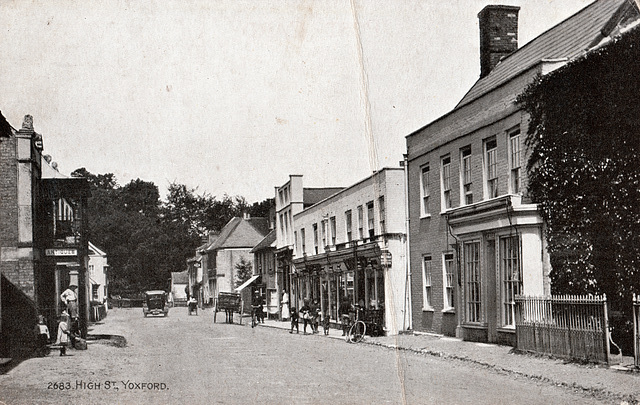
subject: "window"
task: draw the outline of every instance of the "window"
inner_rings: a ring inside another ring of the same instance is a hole
[[[349,210],[345,212],[345,220],[346,236],[347,242],[353,241],[352,240],[352,212],[353,211]]]
[[[454,286],[454,257],[453,253],[444,253],[444,278],[445,284],[444,305],[445,309],[452,309],[455,307]]]
[[[521,192],[521,159],[520,136],[520,129],[518,128],[509,132],[509,139],[510,157],[509,161],[510,167],[510,192],[513,194],[517,194]]]
[[[94,265],[89,265],[89,273],[90,275],[94,275]]]
[[[313,223],[313,228],[314,246],[315,254],[318,254],[318,224],[316,223],[314,225]]]
[[[279,215],[280,223],[280,228],[281,234],[283,237],[284,239],[284,215],[282,214]]]
[[[367,211],[368,229],[369,237],[372,238],[375,236],[374,221],[374,206],[373,201],[367,203]]]
[[[323,220],[321,223],[321,234],[322,246],[325,247],[327,246],[327,238],[328,222],[327,220]]]
[[[462,186],[461,201],[463,205],[468,205],[473,203],[472,182],[471,155],[471,146],[466,147],[461,149],[461,166],[460,164],[461,172],[461,182]]]
[[[334,216],[330,218],[330,223],[331,241],[331,245],[334,246],[335,246],[336,242],[336,217]]]
[[[380,234],[384,234],[386,233],[385,222],[385,203],[384,196],[379,197],[379,218],[380,230]]]
[[[431,256],[427,255],[423,257],[422,266],[423,288],[423,309],[432,309],[432,273]]]
[[[481,289],[480,266],[480,242],[470,242],[464,244],[464,257],[465,279],[466,289],[465,293],[466,303],[466,322],[478,323],[482,321],[481,310]]]
[[[488,198],[494,198],[499,195],[498,184],[497,157],[497,143],[495,137],[485,142],[485,158],[486,168],[487,190],[487,194]]]
[[[97,301],[99,300],[99,285],[95,284],[92,284],[92,300]]]
[[[421,168],[421,177],[420,181],[421,187],[420,191],[421,195],[421,215],[424,216],[428,215],[430,211],[429,202],[430,193],[429,186],[430,168],[428,164]]]
[[[520,260],[519,236],[510,236],[508,237],[500,238],[500,273],[502,276],[503,289],[502,294],[503,307],[502,316],[503,326],[515,326],[514,313],[515,315],[515,296],[521,294],[523,286],[522,279],[522,270]]]
[[[300,230],[301,244],[302,250],[302,254],[306,254],[305,234],[305,228],[303,228]]]
[[[299,247],[297,235],[297,231],[294,231],[294,243],[296,252],[300,251],[299,250]]]
[[[447,156],[442,159],[442,171],[441,175],[442,185],[442,205],[443,209],[448,209],[452,207],[451,198],[451,174],[450,172],[451,160],[450,156]]]
[[[362,206],[358,206],[357,210],[358,216],[358,238],[361,239],[364,237],[363,230],[363,208]]]

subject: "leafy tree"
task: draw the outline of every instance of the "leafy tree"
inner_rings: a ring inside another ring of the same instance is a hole
[[[253,266],[251,261],[247,261],[243,256],[235,265],[236,275],[236,279],[235,284],[236,288],[240,286],[251,278],[253,274]]]
[[[579,294],[590,293],[606,293],[610,308],[629,312],[632,293],[640,293],[640,172],[638,165],[640,158],[639,126],[640,102],[639,48],[640,32],[636,30],[535,81],[520,98],[519,102],[530,115],[527,143],[532,153],[527,168],[529,176],[529,190],[534,201],[539,203],[547,226],[546,236],[552,260],[552,292],[557,293]]]

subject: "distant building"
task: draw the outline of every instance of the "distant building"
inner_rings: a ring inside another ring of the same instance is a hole
[[[620,17],[619,9],[627,0],[598,0],[518,49],[518,6],[487,6],[479,14],[481,76],[453,110],[415,132],[407,136],[408,199],[410,219],[410,250],[413,326],[415,330],[459,336],[467,340],[515,344],[514,297],[519,294],[540,295],[550,293],[550,267],[542,219],[528,195],[526,166],[528,151],[524,141],[528,130],[528,115],[515,104],[515,99],[535,77],[550,72],[576,57],[599,41],[608,26]]]
[[[174,305],[186,305],[187,298],[186,295],[186,290],[189,284],[189,275],[187,270],[182,272],[171,272],[171,298],[173,301]]]
[[[251,250],[270,232],[267,218],[258,217],[252,218],[246,217],[234,217],[224,226],[219,235],[201,251],[207,256],[207,271],[215,281],[211,286],[211,293],[214,298],[220,292],[234,292],[236,288],[237,271],[236,266],[242,259],[254,263],[254,256]]]
[[[269,316],[275,317],[279,318],[280,304],[279,293],[277,288],[280,283],[276,269],[275,251],[276,241],[276,232],[274,228],[250,251],[254,256],[254,275],[259,276],[261,282],[259,287],[264,291],[260,292],[265,299],[265,310]]]
[[[108,263],[107,254],[89,241],[88,244],[88,268],[90,287],[90,301],[106,304],[108,295],[108,271],[109,267]]]

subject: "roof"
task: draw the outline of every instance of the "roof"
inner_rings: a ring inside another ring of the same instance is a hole
[[[227,223],[216,240],[209,244],[205,250],[206,252],[227,248],[252,248],[260,242],[269,231],[268,219],[263,217],[247,218],[234,217]]]
[[[268,248],[275,248],[276,236],[276,229],[272,230],[252,249],[250,253],[254,253],[260,250],[262,250]]]
[[[94,253],[92,254],[102,256],[106,256],[106,253],[100,249],[94,244],[90,241],[89,240],[88,245],[89,250],[93,251]],[[89,253],[90,255],[93,253]]]
[[[254,275],[244,283],[235,289],[235,291],[239,292],[241,291],[248,286],[254,283],[258,277],[261,277],[258,275]]]
[[[171,272],[171,277],[173,285],[174,284],[187,284],[188,282],[188,271],[185,271],[181,272]]]
[[[458,109],[508,81],[545,59],[572,59],[578,56],[591,47],[593,43],[601,34],[620,7],[629,0],[598,0],[543,33],[508,56],[495,66],[489,74],[476,82],[454,109]]]
[[[319,202],[344,189],[344,187],[331,187],[327,188],[303,188],[303,205],[308,206],[313,205]]]

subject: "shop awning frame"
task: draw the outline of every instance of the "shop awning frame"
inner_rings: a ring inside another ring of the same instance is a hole
[[[240,292],[241,291],[245,288],[250,285],[261,276],[259,275],[254,275],[244,283],[235,289],[236,292]]]

